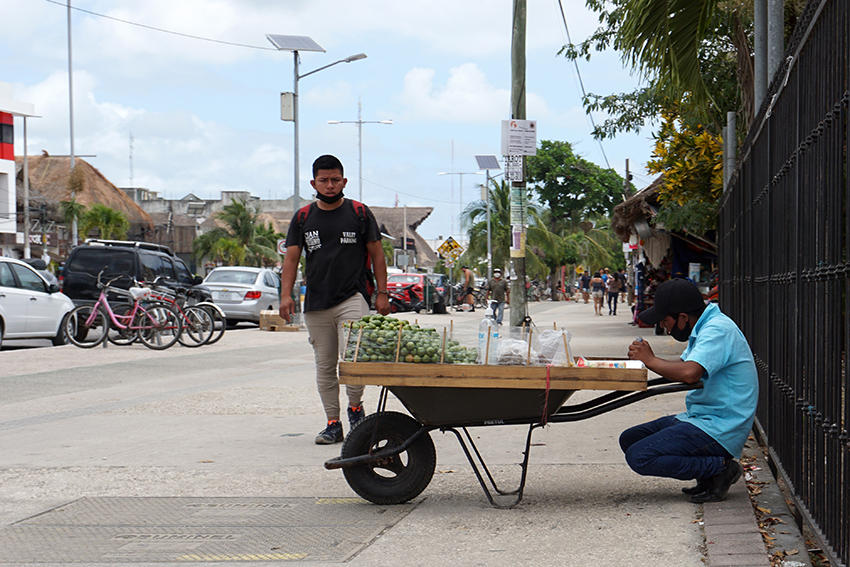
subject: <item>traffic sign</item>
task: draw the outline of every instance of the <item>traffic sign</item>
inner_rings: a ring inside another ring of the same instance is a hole
[[[438,247],[438,252],[445,258],[455,259],[463,253],[464,249],[460,244],[458,244],[451,236],[446,239],[446,241]]]

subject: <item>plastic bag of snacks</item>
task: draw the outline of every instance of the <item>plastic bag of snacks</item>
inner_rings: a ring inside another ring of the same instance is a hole
[[[570,347],[571,334],[565,329],[559,330],[546,330],[539,334],[540,356],[541,362],[558,366],[572,366],[575,364]]]

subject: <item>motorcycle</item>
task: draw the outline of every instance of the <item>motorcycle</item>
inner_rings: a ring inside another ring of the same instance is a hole
[[[414,311],[417,313],[426,308],[424,301],[413,289],[415,284],[411,284],[400,288],[388,291],[391,312],[403,312]]]

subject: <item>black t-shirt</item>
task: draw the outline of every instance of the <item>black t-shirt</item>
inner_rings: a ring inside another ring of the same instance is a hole
[[[324,211],[313,202],[303,227],[298,224],[298,212],[294,215],[288,230],[285,246],[301,246],[306,254],[306,284],[305,311],[315,311],[324,310],[338,305],[358,292],[369,302],[366,284],[366,243],[381,240],[381,236],[374,216],[364,204],[366,232],[365,240],[361,228],[361,221],[351,201],[346,199],[342,205],[331,211]]]

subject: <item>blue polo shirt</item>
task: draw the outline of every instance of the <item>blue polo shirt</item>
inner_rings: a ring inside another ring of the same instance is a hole
[[[690,391],[686,399],[686,411],[678,415],[677,419],[690,423],[699,428],[716,440],[735,458],[739,457],[751,430],[757,404],[758,392],[758,380],[752,352],[742,332],[730,318],[722,313],[716,304],[708,304],[689,336],[688,346],[681,356],[681,360],[698,362],[706,371],[702,377],[703,389]]]

